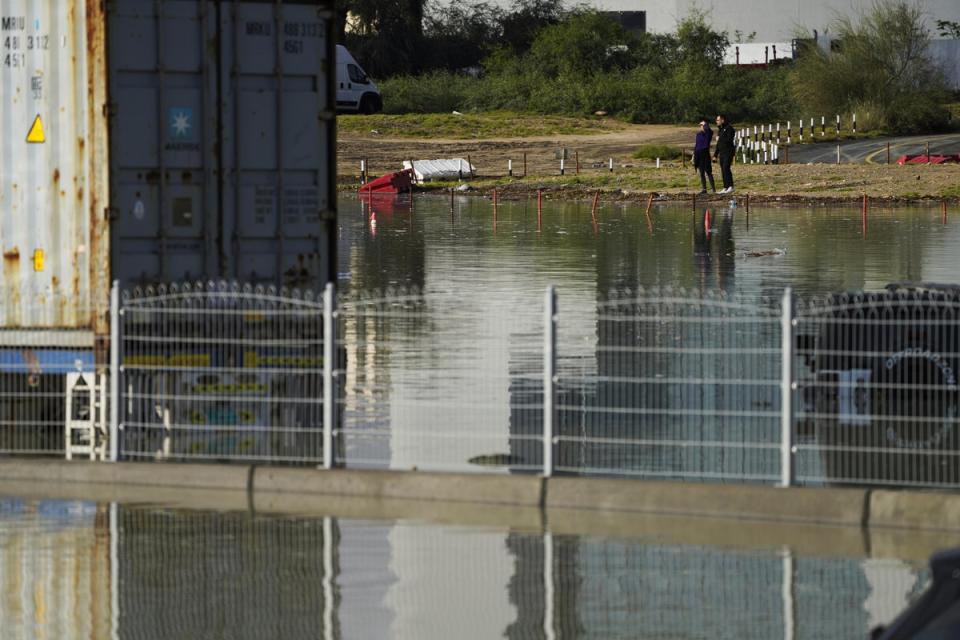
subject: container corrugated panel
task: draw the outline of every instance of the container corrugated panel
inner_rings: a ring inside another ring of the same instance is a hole
[[[329,60],[333,60],[332,15],[330,2],[249,2],[186,0],[126,0],[108,4],[111,114],[112,265],[114,276],[127,285],[229,278],[247,282],[319,289],[328,277],[333,257],[328,246],[335,222],[333,96]]]
[[[0,0],[0,250],[3,264],[0,273],[0,328],[94,328],[104,317],[96,312],[106,304],[108,287],[106,224],[103,214],[107,195],[106,120],[95,106],[105,103],[104,21],[98,3],[92,3],[89,13],[83,0]]]

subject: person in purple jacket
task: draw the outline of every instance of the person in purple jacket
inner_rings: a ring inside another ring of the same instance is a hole
[[[693,158],[694,169],[699,172],[702,188],[699,194],[707,194],[706,180],[709,177],[710,187],[713,193],[716,193],[714,178],[712,172],[712,163],[710,153],[710,146],[713,134],[706,119],[702,119],[699,124],[699,130],[696,136],[695,146]]]

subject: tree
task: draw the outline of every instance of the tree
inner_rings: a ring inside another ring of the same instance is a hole
[[[503,13],[501,9],[484,2],[468,5],[453,3],[445,6],[431,5],[424,23],[424,36],[429,45],[432,66],[454,70],[477,66],[480,62],[492,49],[492,43],[500,41],[502,33],[501,21]]]
[[[916,131],[944,126],[948,113],[939,106],[946,92],[946,84],[942,73],[928,53],[930,35],[923,23],[921,9],[904,1],[879,0],[870,12],[860,16],[859,21],[847,16],[837,18],[831,28],[837,37],[838,49],[828,53],[814,47],[798,63],[791,77],[792,84],[797,100],[808,109],[824,114],[847,112],[865,109],[875,112],[892,128],[904,131]]]
[[[534,40],[527,58],[530,67],[550,78],[561,76],[579,76],[626,67],[630,62],[629,51],[637,42],[617,22],[594,11],[585,11],[573,15],[558,24],[543,28]]]
[[[712,70],[719,70],[722,66],[725,50],[730,44],[727,32],[715,32],[708,20],[708,14],[697,8],[693,8],[687,17],[678,22],[676,34],[677,47],[676,53],[679,63],[704,66]]]
[[[502,41],[505,47],[515,54],[522,54],[528,52],[538,34],[543,28],[560,23],[568,14],[562,3],[554,0],[519,0],[514,6],[513,10],[501,16],[501,23]]]
[[[419,68],[419,57],[423,34],[424,8],[426,0],[339,0],[337,6],[338,23],[343,26],[338,40],[348,45],[362,61],[368,72],[381,77],[398,73],[416,72]]]
[[[936,23],[939,30],[939,35],[945,38],[960,39],[960,23],[946,20],[936,20]]]

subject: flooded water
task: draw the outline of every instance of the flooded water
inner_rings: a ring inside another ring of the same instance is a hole
[[[925,588],[929,578],[925,560],[874,542],[874,553],[862,532],[833,529],[817,534],[835,541],[829,551],[751,541],[749,526],[715,544],[675,541],[678,535],[648,519],[646,535],[617,537],[404,521],[258,515],[50,500],[34,500],[0,499],[0,624],[4,638],[227,639],[302,638],[577,638],[844,639],[864,637],[870,627],[888,622]]]
[[[781,293],[789,285],[802,295],[861,289],[874,290],[896,281],[959,282],[954,250],[960,235],[960,220],[942,220],[939,206],[886,208],[870,206],[865,231],[859,207],[743,207],[723,198],[699,204],[695,213],[689,204],[655,204],[645,216],[645,203],[600,203],[594,222],[590,202],[568,203],[544,202],[539,226],[536,200],[499,201],[495,217],[490,199],[473,196],[448,197],[418,195],[411,204],[409,198],[362,201],[346,194],[339,201],[341,281],[351,289],[372,289],[395,285],[422,287],[430,295],[454,290],[466,297],[481,297],[490,304],[490,315],[499,312],[498,300],[512,302],[527,297],[537,305],[547,284],[557,285],[561,299],[606,292],[610,289],[667,286],[699,292],[718,290],[752,296]],[[704,223],[707,207],[710,211],[709,233]]]
[[[890,283],[907,281],[956,282],[960,220],[942,219],[940,208],[870,208],[865,222],[858,207],[747,207],[725,198],[699,204],[654,204],[600,203],[594,216],[589,202],[545,202],[539,216],[536,200],[493,202],[476,196],[357,199],[346,195],[340,201],[340,272],[346,301],[372,290],[410,286],[417,290],[417,306],[380,308],[366,315],[351,309],[345,312],[347,367],[343,385],[347,464],[445,470],[477,469],[472,462],[533,471],[540,469],[543,384],[544,292],[554,284],[558,297],[556,467],[559,471],[776,483],[780,473],[780,301],[787,286],[803,298],[839,291],[881,289]],[[642,321],[629,318],[639,311],[610,309],[609,294],[671,288],[681,302],[668,309],[644,308]],[[815,442],[805,439],[797,457],[797,474],[805,484],[863,479],[843,468],[828,478]],[[748,303],[745,311],[692,308],[697,301],[717,295]],[[714,443],[709,447],[676,447],[677,443]],[[797,411],[816,412],[796,398]]]

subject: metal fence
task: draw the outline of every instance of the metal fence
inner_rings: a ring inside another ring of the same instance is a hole
[[[125,294],[114,312],[116,404],[112,455],[127,459],[230,460],[322,464],[324,460],[323,419],[324,391],[332,386],[324,383],[324,302],[311,294],[224,283],[200,283],[193,285],[140,289]]]
[[[114,293],[111,307],[110,422],[106,459],[238,461],[374,468],[598,475],[733,482],[957,487],[960,483],[957,370],[960,365],[960,288],[909,284],[870,294],[842,294],[801,301],[788,290],[769,298],[749,299],[671,290],[622,291],[601,296],[549,291],[510,301],[511,314],[491,314],[485,300],[451,292],[404,290],[349,295],[336,305],[332,285],[323,294],[265,289],[221,282]],[[64,454],[64,424],[103,419],[102,402],[66,419],[62,378],[51,371],[38,381],[28,363],[4,366],[0,454]]]
[[[98,310],[77,310],[57,316],[50,315],[50,308],[63,309],[67,303],[65,299],[62,307],[56,303],[31,305],[26,302],[16,305],[17,317],[32,319],[38,327],[34,329],[19,329],[16,322],[10,322],[5,329],[0,330],[0,455],[63,455],[65,450],[66,373],[80,371],[94,372],[94,333],[88,330],[54,328],[77,316],[93,316]],[[10,321],[10,313],[8,309],[5,318]],[[106,304],[102,311],[105,318]],[[52,328],[43,328],[48,323]]]
[[[797,478],[803,483],[826,481],[834,483],[956,486],[960,478],[958,463],[958,388],[956,372],[960,356],[960,288],[916,285],[890,289],[882,293],[834,295],[806,302],[797,313],[797,351],[794,365],[798,382],[797,441]]]
[[[615,292],[597,304],[595,356],[595,371],[587,373],[568,364],[559,366],[557,399],[556,470],[569,473],[605,473],[651,477],[774,482],[780,478],[780,393],[781,377],[780,310],[776,302],[750,303],[718,295],[694,298],[682,291]],[[556,348],[560,359],[575,336],[567,335]]]
[[[336,439],[343,444],[337,461],[351,466],[456,470],[485,468],[537,472],[543,468],[543,312],[535,305],[518,306],[510,316],[491,317],[483,312],[485,300],[458,299],[455,304],[445,304],[442,293],[429,299],[420,291],[397,290],[344,302],[339,312],[340,343],[346,348],[345,367],[337,372],[342,420],[336,431]]]

